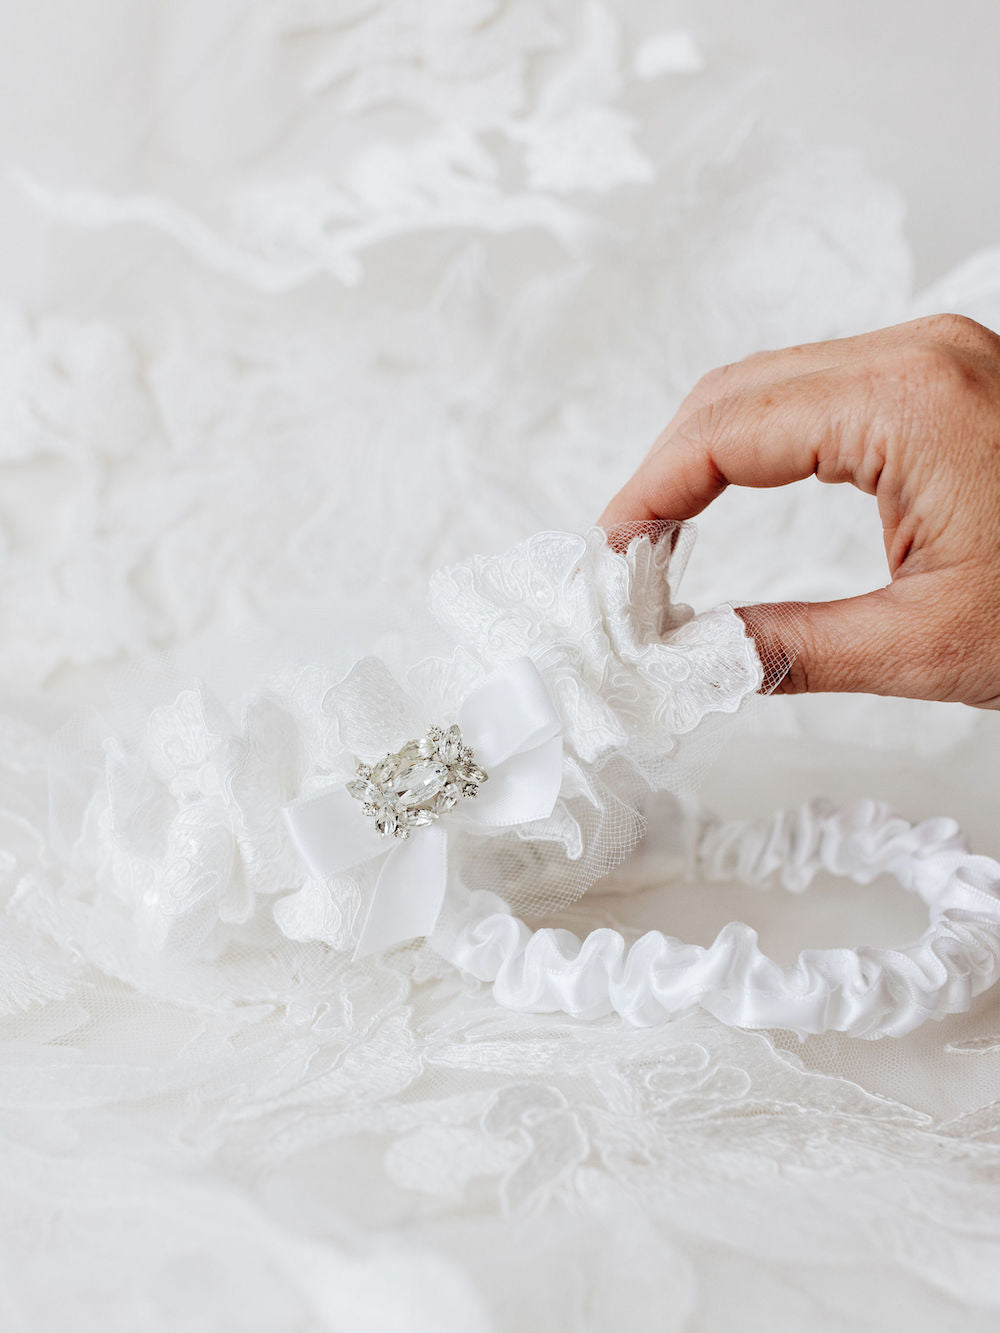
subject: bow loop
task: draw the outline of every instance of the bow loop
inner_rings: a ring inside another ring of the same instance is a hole
[[[469,694],[458,711],[458,724],[482,764],[491,771],[514,755],[530,750],[559,735],[561,724],[544,682],[530,658],[522,657],[508,663]]]

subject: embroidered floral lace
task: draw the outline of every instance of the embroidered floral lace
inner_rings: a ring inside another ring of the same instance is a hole
[[[928,907],[888,875],[860,885],[817,852],[823,830],[862,795],[898,810],[937,853],[964,857],[936,816],[954,816],[976,852],[997,857],[998,719],[947,706],[865,698],[754,699],[757,666],[728,610],[669,622],[670,651],[633,654],[622,589],[597,636],[594,604],[566,583],[575,564],[605,558],[591,539],[523,536],[585,530],[700,373],[753,351],[885,325],[929,309],[957,308],[1000,326],[995,251],[914,294],[900,198],[848,153],[770,130],[721,30],[700,46],[649,4],[281,0],[264,6],[100,3],[52,21],[47,7],[20,7],[18,36],[44,30],[43,61],[8,55],[11,139],[0,219],[9,300],[0,311],[0,1327],[11,1330],[494,1333],[732,1333],[734,1309],[747,1327],[992,1332],[998,1323],[1000,1016],[992,990],[960,1013],[880,1041],[732,1027],[698,1006],[663,1024],[512,1010],[423,942],[352,961],[365,878],[312,882],[286,835],[282,806],[354,771],[344,756],[416,737],[473,687],[484,645],[499,657],[544,654],[556,680],[584,682],[574,702],[553,690],[585,770],[544,855],[507,837],[509,873],[484,864],[475,885],[530,925],[633,941],[657,929],[705,949],[731,920],[754,928],[763,954],[789,968],[803,949],[906,946],[928,928]],[[880,536],[866,497],[804,484],[781,492],[728,494],[705,515],[683,587],[688,602],[843,596],[885,580]],[[783,884],[719,854],[697,870],[671,838],[697,795],[697,807],[801,843],[803,880]],[[438,651],[412,615],[436,569],[432,595],[454,654],[406,689],[405,670]],[[691,671],[683,697],[743,706],[687,732],[666,684]],[[615,848],[643,839],[614,868],[592,858],[602,810]],[[598,761],[626,735],[637,759],[629,772]],[[32,94],[34,69],[52,104],[10,105]],[[468,556],[516,549],[507,565]]]

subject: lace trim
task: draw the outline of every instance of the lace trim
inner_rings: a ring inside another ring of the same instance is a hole
[[[641,834],[643,793],[682,786],[705,752],[696,730],[709,714],[732,714],[760,685],[761,669],[741,620],[726,606],[696,616],[670,596],[688,529],[663,523],[637,536],[623,553],[609,548],[603,534],[540,533],[495,556],[478,556],[440,571],[431,582],[430,610],[448,637],[437,636],[440,651],[408,666],[363,656],[345,672],[319,663],[278,674],[259,683],[235,715],[201,685],[151,712],[139,742],[109,740],[103,748],[103,781],[92,786],[86,815],[73,809],[65,820],[71,841],[76,821],[94,830],[96,845],[81,843],[76,866],[83,884],[94,878],[131,907],[143,944],[167,954],[210,955],[272,920],[292,940],[319,939],[339,949],[352,949],[376,877],[371,865],[346,867],[334,877],[308,875],[279,816],[285,803],[342,787],[354,772],[356,756],[374,761],[433,722],[452,722],[460,700],[498,668],[520,656],[531,657],[550,692],[565,744],[559,799],[550,816],[506,831],[465,829],[454,845],[455,883],[497,893],[517,911],[537,914],[570,904],[624,859]],[[72,786],[94,784],[89,768]]]

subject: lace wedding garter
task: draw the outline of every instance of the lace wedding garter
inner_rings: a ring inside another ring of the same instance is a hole
[[[969,853],[955,823],[937,818],[912,826],[879,803],[864,799],[843,810],[818,801],[764,820],[723,821],[703,815],[685,795],[703,759],[705,734],[762,687],[763,671],[754,643],[730,606],[696,615],[674,600],[680,526],[659,524],[610,547],[603,534],[540,533],[496,557],[477,556],[437,572],[430,581],[429,608],[449,646],[392,670],[384,657],[366,657],[328,681],[320,668],[301,671],[294,692],[271,686],[248,704],[241,733],[207,700],[191,691],[150,719],[156,746],[144,759],[148,795],[129,799],[157,829],[142,848],[124,846],[112,772],[103,827],[118,831],[112,873],[142,888],[136,906],[149,946],[220,949],[222,933],[265,915],[290,940],[317,940],[362,957],[420,937],[461,972],[491,984],[500,1005],[593,1018],[615,1012],[634,1024],[654,1024],[699,1005],[727,1024],[810,1034],[832,1029],[865,1038],[904,1035],[926,1020],[965,1010],[1000,972],[1000,864]],[[528,924],[567,907],[623,869],[653,820],[671,821],[688,870],[702,881],[776,882],[797,893],[823,871],[865,884],[886,873],[925,900],[931,920],[918,940],[902,948],[805,949],[790,967],[765,957],[750,926],[732,921],[706,949],[652,929],[629,943],[619,931],[601,927],[582,940],[568,930]]]

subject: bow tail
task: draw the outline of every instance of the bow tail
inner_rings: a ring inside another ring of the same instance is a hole
[[[396,845],[383,862],[361,930],[354,956],[354,961],[412,938],[432,934],[443,904],[447,880],[447,832],[437,824],[416,830],[415,835]]]

